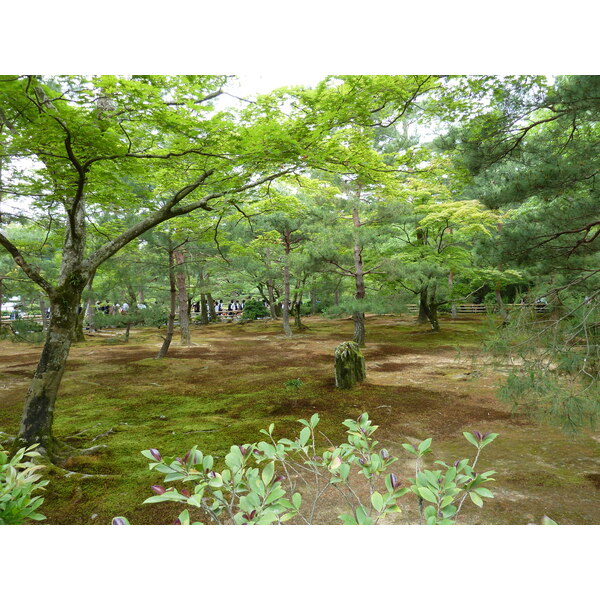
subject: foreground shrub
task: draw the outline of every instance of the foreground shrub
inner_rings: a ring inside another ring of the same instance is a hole
[[[24,458],[40,457],[39,453],[34,451],[35,445],[20,449],[10,460],[8,452],[0,444],[0,525],[21,524],[28,520],[40,521],[47,517],[35,511],[43,502],[44,498],[32,495],[37,492],[43,490],[48,481],[39,481],[42,475],[38,472],[44,465],[36,465],[28,460],[23,461]]]
[[[277,440],[273,437],[274,425],[260,432],[269,440],[232,447],[225,458],[225,469],[216,471],[213,456],[203,454],[196,445],[183,457],[164,459],[157,449],[144,450],[142,454],[150,460],[149,468],[163,474],[165,485],[152,485],[153,496],[145,500],[146,504],[169,501],[184,504],[218,524],[280,524],[295,518],[301,523],[312,524],[318,514],[319,502],[330,488],[337,491],[349,510],[338,516],[342,523],[357,525],[377,524],[389,514],[401,512],[397,500],[406,494],[414,495],[419,511],[419,522],[429,524],[454,524],[466,499],[481,508],[484,498],[494,498],[486,486],[495,472],[478,473],[474,471],[482,449],[496,438],[498,434],[464,433],[465,438],[477,449],[471,465],[468,459],[457,460],[451,465],[435,460],[441,468],[434,470],[423,469],[422,458],[431,452],[431,437],[418,445],[402,444],[403,448],[416,458],[415,475],[403,486],[397,475],[389,470],[398,459],[391,456],[386,449],[376,450],[378,442],[371,437],[378,427],[372,424],[365,412],[356,420],[349,419],[343,422],[347,430],[347,441],[317,454],[316,428],[320,420],[317,413],[308,420],[298,420],[303,426],[295,440],[284,438]],[[192,520],[189,509],[185,509],[174,524],[201,524]],[[125,517],[116,517],[112,524],[129,524]],[[368,485],[356,485],[359,478],[364,478]],[[180,482],[183,486],[178,490],[172,482]]]

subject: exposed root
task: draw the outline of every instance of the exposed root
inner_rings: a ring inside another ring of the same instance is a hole
[[[85,456],[93,455],[98,454],[103,450],[109,447],[105,444],[99,444],[101,445],[97,445],[84,449],[78,451],[77,454]]]

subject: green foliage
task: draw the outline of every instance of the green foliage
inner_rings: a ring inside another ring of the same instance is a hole
[[[244,306],[244,310],[242,314],[242,319],[253,320],[269,316],[269,312],[262,302],[258,300],[250,299],[245,302]]]
[[[297,392],[304,384],[305,386],[304,382],[300,379],[298,378],[296,379],[291,379],[285,382],[284,385],[285,388],[290,391]]]
[[[29,460],[41,456],[35,449],[36,445],[20,449],[9,459],[9,452],[0,445],[0,525],[8,525],[21,524],[29,520],[40,521],[47,517],[36,511],[44,500],[41,496],[33,496],[37,492],[42,491],[49,482],[47,480],[39,481],[42,476],[38,471],[44,467]]]
[[[361,525],[376,524],[388,515],[401,512],[398,502],[402,496],[411,493],[417,496],[421,517],[428,524],[454,524],[467,495],[478,508],[484,504],[482,498],[493,498],[493,494],[484,485],[491,481],[494,470],[479,474],[474,471],[481,449],[493,441],[497,434],[464,433],[465,437],[478,449],[471,466],[468,459],[457,460],[452,467],[436,460],[445,470],[420,469],[421,458],[431,452],[431,438],[415,446],[404,444],[405,448],[417,458],[416,474],[407,487],[402,487],[397,476],[388,470],[398,459],[390,456],[386,449],[376,450],[378,443],[372,436],[378,427],[372,424],[365,412],[356,420],[348,419],[343,422],[347,430],[347,441],[320,452],[317,447],[316,429],[320,419],[318,414],[313,414],[310,420],[300,419],[299,423],[303,426],[295,440],[284,438],[277,440],[273,437],[274,425],[260,431],[270,440],[231,447],[224,460],[225,466],[220,471],[213,456],[205,455],[194,445],[184,457],[164,458],[156,448],[141,452],[150,461],[149,468],[163,474],[165,484],[179,482],[187,487],[178,489],[174,486],[152,485],[154,495],[143,502],[147,504],[169,501],[187,505],[175,524],[202,524],[191,519],[190,509],[209,518],[215,523],[252,524],[280,524],[295,518],[310,525],[318,514],[318,502],[327,488],[332,487],[349,506],[350,512],[338,515],[343,524]],[[357,475],[368,482],[368,493],[366,498],[352,482]],[[112,524],[129,524],[123,517],[116,517]]]
[[[36,344],[40,343],[45,339],[45,335],[42,324],[38,323],[32,319],[16,319],[5,324],[0,332],[0,339],[8,339],[13,342],[24,342]]]

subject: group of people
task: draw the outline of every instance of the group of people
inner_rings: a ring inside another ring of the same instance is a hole
[[[244,310],[245,300],[238,301],[233,299],[228,303],[223,303],[223,300],[214,301],[213,306],[215,312],[220,315],[227,314],[233,314],[238,313]],[[192,304],[194,312],[198,313],[201,309],[200,301],[197,301]],[[207,301],[206,307],[207,313],[211,313],[210,305]]]
[[[108,315],[121,314],[126,314],[130,311],[130,306],[128,302],[123,302],[122,304],[116,303],[114,305],[110,304],[108,300],[104,301],[96,301],[95,306],[97,312],[103,312]],[[136,304],[138,309],[143,309],[147,308],[146,304],[140,302]]]

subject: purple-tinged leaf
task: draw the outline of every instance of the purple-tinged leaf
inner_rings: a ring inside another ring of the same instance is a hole
[[[162,459],[162,457],[160,453],[157,449],[153,448],[150,449],[150,454],[153,456],[156,461],[161,461]]]
[[[159,485],[155,485],[151,486],[151,489],[155,494],[160,495],[164,494],[166,491],[166,490],[163,486]]]

